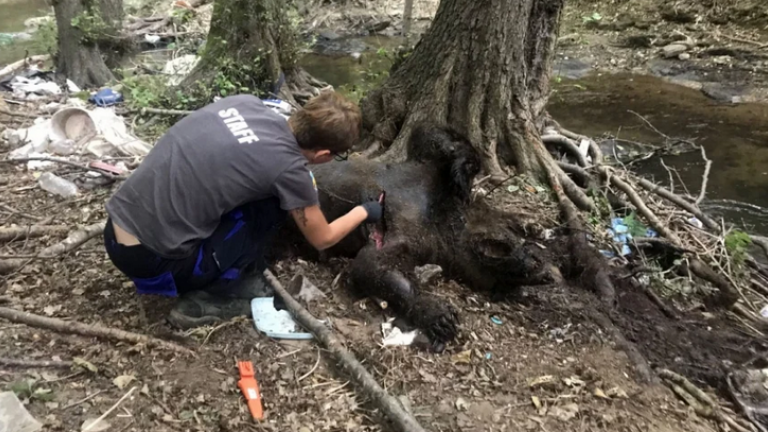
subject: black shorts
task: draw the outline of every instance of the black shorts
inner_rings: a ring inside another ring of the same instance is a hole
[[[105,247],[112,262],[119,270],[133,281],[139,294],[151,294],[174,296],[193,290],[205,290],[215,286],[219,288],[239,279],[246,268],[255,266],[257,271],[266,268],[264,256],[271,238],[285,220],[287,213],[281,209],[277,197],[243,205],[225,215],[211,237],[201,241],[195,252],[186,258],[178,259],[163,258],[143,245],[125,246],[116,241],[111,219],[107,221],[104,236]]]

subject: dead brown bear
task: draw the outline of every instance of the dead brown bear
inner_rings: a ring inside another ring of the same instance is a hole
[[[514,294],[518,286],[540,283],[549,279],[544,260],[539,257],[540,249],[523,238],[512,218],[480,202],[470,203],[471,184],[480,171],[479,156],[465,137],[448,127],[423,124],[414,130],[409,140],[408,161],[398,164],[387,164],[362,158],[315,167],[313,172],[317,182],[322,210],[329,220],[342,216],[361,201],[378,198],[385,191],[384,219],[376,226],[363,226],[340,243],[323,253],[327,256],[345,256],[354,258],[349,271],[351,287],[359,293],[386,301],[395,312],[423,331],[437,347],[452,340],[457,335],[458,315],[450,305],[419,290],[413,274],[415,267],[430,263],[440,265],[447,277],[469,285],[473,289],[500,295]],[[319,254],[297,238],[298,229],[289,221],[275,248],[284,252],[289,245],[294,255],[316,260]]]

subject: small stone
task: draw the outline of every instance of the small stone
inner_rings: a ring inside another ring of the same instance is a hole
[[[676,57],[688,50],[688,46],[683,44],[675,43],[667,45],[663,48],[663,56],[666,58],[671,58]]]
[[[678,55],[678,57],[679,59],[685,61],[685,60],[689,60],[691,57],[692,56],[688,53],[682,53]]]

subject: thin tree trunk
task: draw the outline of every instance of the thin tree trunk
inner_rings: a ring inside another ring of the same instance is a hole
[[[57,23],[58,35],[58,48],[57,69],[58,73],[68,78],[81,87],[98,87],[115,78],[106,65],[93,35],[86,34],[79,28],[73,25],[73,20],[78,19],[82,20],[83,15],[91,15],[100,9],[98,5],[88,7],[87,0],[54,0],[53,4]]]
[[[372,91],[362,102],[365,129],[370,133],[368,144],[381,144],[389,150],[381,157],[385,160],[396,161],[405,159],[405,144],[413,126],[420,121],[427,120],[452,125],[465,134],[484,156],[484,169],[488,174],[501,175],[501,166],[497,154],[512,163],[522,172],[530,172],[544,178],[546,169],[541,159],[548,156],[539,136],[549,91],[550,66],[563,0],[442,0],[430,29],[382,88]]]
[[[402,33],[405,38],[408,39],[410,35],[412,23],[413,5],[413,0],[405,0],[404,4],[403,21],[403,26]]]

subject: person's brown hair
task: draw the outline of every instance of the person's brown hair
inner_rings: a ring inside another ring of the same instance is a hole
[[[310,100],[289,118],[289,123],[299,145],[302,149],[311,150],[327,149],[334,153],[342,153],[350,149],[359,140],[362,123],[362,118],[359,106],[335,91],[324,91]]]

